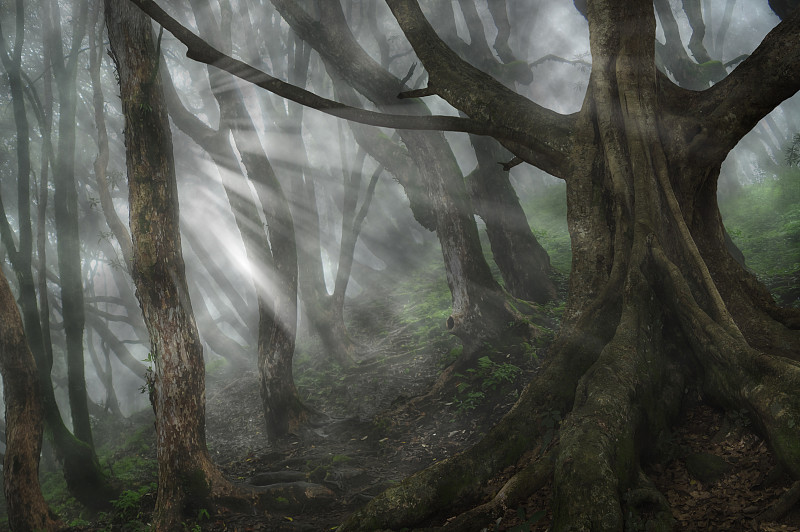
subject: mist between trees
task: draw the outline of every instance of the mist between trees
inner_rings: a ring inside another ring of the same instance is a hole
[[[442,527],[454,530],[535,526],[523,505],[548,485],[547,518],[553,530],[671,530],[675,511],[647,474],[649,465],[663,462],[671,433],[694,401],[746,418],[792,486],[756,519],[788,522],[800,479],[800,104],[800,12],[795,1],[459,1],[125,0],[18,0],[0,5],[0,268],[0,358],[4,395],[4,515],[11,530],[103,529],[134,525],[158,530],[215,529],[237,515],[250,515],[249,526],[290,527],[288,516],[337,500],[339,531]],[[206,400],[235,392],[258,404],[256,420],[241,410],[242,441],[258,442],[260,461],[338,430],[353,416],[375,428],[374,440],[412,438],[415,428],[400,419],[448,416],[476,433],[453,454],[372,495],[365,505],[316,478],[317,466],[266,489],[231,477],[252,456],[231,444],[224,468],[208,447],[225,430],[206,423]],[[307,526],[331,525],[318,509]],[[398,377],[397,367],[420,378]]]

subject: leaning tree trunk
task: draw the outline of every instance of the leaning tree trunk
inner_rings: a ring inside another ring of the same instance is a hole
[[[5,440],[6,448],[3,464],[3,486],[10,528],[17,531],[36,530],[56,530],[60,528],[43,497],[39,481],[39,460],[42,444],[43,422],[43,410],[35,361],[26,340],[21,317],[7,279],[0,268],[0,371],[2,375],[6,428]]]
[[[533,234],[515,191],[509,179],[508,171],[503,169],[497,162],[512,158],[494,139],[472,135],[470,139],[476,154],[478,166],[466,179],[475,212],[484,220],[493,256],[509,293],[518,298],[544,304],[556,298],[556,286],[551,278],[552,270],[549,256]]]
[[[474,448],[414,475],[352,516],[339,530],[398,528],[442,519],[441,509],[477,505],[447,524],[455,530],[476,530],[526,498],[552,473],[554,477],[553,530],[623,530],[630,516],[651,521],[647,528],[670,529],[672,516],[665,500],[643,473],[639,464],[658,451],[643,446],[667,431],[679,411],[686,386],[699,386],[708,398],[725,408],[747,412],[791,478],[800,479],[800,364],[796,361],[800,346],[796,310],[778,309],[763,288],[729,254],[714,194],[720,166],[728,151],[753,124],[728,124],[716,132],[721,142],[714,143],[703,130],[702,98],[676,88],[656,71],[654,61],[655,23],[651,3],[607,0],[588,3],[593,65],[588,92],[575,131],[571,166],[567,173],[568,218],[573,250],[573,265],[564,322],[547,360],[510,413]],[[508,466],[517,465],[517,472],[489,502],[479,504],[486,482]],[[547,447],[554,434],[548,410],[569,413],[558,429],[558,444]],[[774,34],[772,44],[784,39],[800,45],[786,22]],[[774,102],[796,93],[798,83],[780,84]],[[748,66],[755,69],[760,65],[755,57]]]

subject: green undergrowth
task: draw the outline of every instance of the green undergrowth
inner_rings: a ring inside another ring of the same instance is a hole
[[[467,364],[454,374],[450,405],[456,417],[465,417],[486,406],[491,406],[506,398],[516,399],[532,370],[538,365],[540,356],[552,335],[548,334],[542,338],[542,346],[534,339],[529,338],[523,333],[524,327],[519,324],[509,324],[509,329],[492,342],[486,342]],[[453,360],[462,355],[460,349],[451,354]]]
[[[486,355],[479,358],[475,366],[467,369],[462,373],[456,373],[457,382],[453,399],[458,414],[464,414],[476,409],[486,399],[487,393],[493,392],[506,385],[513,384],[522,373],[522,369],[518,366],[509,362],[496,362]]]
[[[563,274],[568,274],[571,266],[571,246],[567,223],[566,184],[560,181],[550,185],[539,187],[536,193],[529,194],[523,201],[522,205],[532,230],[538,241],[547,252],[550,258],[551,264],[557,271]]]
[[[98,458],[104,470],[121,490],[119,497],[112,501],[112,510],[93,514],[87,510],[69,494],[60,466],[51,459],[44,461],[40,470],[40,481],[43,495],[52,509],[71,530],[107,530],[142,531],[150,529],[146,524],[155,502],[157,467],[155,452],[155,440],[151,411],[146,411],[123,421],[106,418],[95,423],[94,431]]]
[[[758,181],[744,186],[733,196],[720,200],[720,209],[726,227],[734,242],[744,255],[746,264],[772,292],[779,304],[800,306],[800,289],[797,284],[800,279],[800,184],[800,168],[782,168],[778,175],[765,177]]]

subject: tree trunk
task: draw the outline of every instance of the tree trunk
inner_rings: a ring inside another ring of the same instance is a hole
[[[73,43],[68,60],[54,61],[54,71],[59,93],[59,138],[54,175],[54,207],[58,262],[66,341],[69,403],[75,437],[93,447],[85,381],[83,349],[84,315],[81,250],[78,220],[79,216],[75,172],[77,85],[76,83],[78,48],[85,33],[88,8],[88,1],[79,2],[79,9],[75,16]],[[61,56],[61,41],[54,43],[55,53],[50,56]]]
[[[30,214],[30,172],[29,131],[19,68],[21,59],[17,55],[14,61],[4,53],[3,62],[9,76],[17,133],[19,229],[18,247],[15,242],[0,200],[0,231],[19,284],[19,300],[28,343],[35,359],[45,420],[59,459],[63,463],[65,480],[70,493],[83,504],[93,509],[105,509],[115,493],[101,469],[94,452],[90,446],[73,436],[65,425],[56,401],[51,379],[52,356],[49,344],[49,331],[43,330],[43,323],[47,323],[46,316],[40,316],[32,267],[32,236]],[[18,47],[22,44],[23,27],[19,17],[17,33]],[[46,271],[43,254],[40,258],[41,272]],[[41,297],[46,302],[46,286]],[[43,212],[40,210],[40,224],[43,220]],[[21,48],[17,48],[16,53],[21,53]],[[18,7],[20,15],[23,8]]]
[[[155,530],[170,531],[180,529],[185,511],[212,507],[210,499],[213,491],[230,487],[210,460],[205,441],[205,389],[203,356],[189,300],[180,245],[177,189],[170,132],[158,71],[158,54],[152,33],[150,20],[132,5],[106,0],[105,5],[106,21],[119,76],[124,117],[129,189],[130,222],[133,244],[132,274],[151,341],[155,369],[150,391],[151,402],[155,411],[159,473],[157,501],[153,519]]]
[[[350,518],[340,530],[395,528],[437,521],[440,509],[475,505],[484,494],[482,486],[505,467],[516,464],[526,450],[534,449],[539,461],[524,461],[498,497],[464,514],[474,518],[465,529],[476,530],[526,498],[534,488],[515,489],[545,458],[543,449],[554,433],[547,428],[547,408],[568,414],[559,427],[554,466],[554,530],[623,530],[630,515],[644,518],[653,529],[671,529],[671,515],[665,499],[643,475],[639,463],[658,452],[645,444],[659,438],[676,418],[686,387],[699,386],[707,397],[723,407],[747,412],[792,478],[800,478],[800,388],[798,311],[776,307],[764,289],[727,251],[724,231],[714,197],[720,164],[739,133],[723,129],[718,134],[727,140],[719,145],[687,142],[704,125],[695,101],[685,102],[689,94],[670,86],[654,67],[655,22],[650,2],[606,1],[588,3],[593,62],[590,84],[574,138],[574,150],[567,176],[568,217],[573,253],[568,302],[561,329],[542,368],[509,414],[473,449],[416,474],[380,496]],[[674,96],[670,107],[660,103]],[[783,88],[787,96],[798,89]]]
[[[56,530],[61,527],[50,511],[41,491],[39,480],[39,458],[42,444],[43,416],[36,365],[25,337],[21,317],[8,282],[0,268],[0,372],[2,373],[6,428],[5,438],[6,448],[3,464],[4,491],[10,528],[17,531],[38,530]]]
[[[478,160],[478,166],[467,178],[467,184],[475,211],[484,220],[494,259],[499,269],[507,291],[517,298],[538,303],[546,303],[556,298],[556,287],[550,276],[552,272],[549,256],[533,235],[517,196],[510,182],[508,173],[497,163],[512,158],[494,139],[472,135],[470,139]]]

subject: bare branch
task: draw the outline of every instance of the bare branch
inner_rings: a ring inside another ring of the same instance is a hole
[[[557,175],[560,174],[572,144],[571,135],[576,115],[562,115],[541,106],[508,88],[494,78],[465,61],[443,42],[426,18],[415,0],[386,0],[389,6],[409,42],[429,74],[428,86],[449,103],[472,118],[493,125],[501,125],[514,131],[530,151],[524,159]]]
[[[193,33],[168,14],[152,0],[130,0],[154,20],[170,32],[187,47],[187,57],[196,61],[214,66],[250,83],[304,106],[344,119],[375,126],[402,129],[453,131],[492,136],[496,138],[514,141],[524,141],[524,136],[504,126],[484,123],[475,119],[435,115],[431,116],[412,116],[381,113],[351,107],[319,96],[311,92],[280,80],[254,67],[221,52]]]
[[[800,90],[800,77],[796,75],[800,67],[800,8],[785,19],[769,33],[755,51],[746,59],[727,77],[711,88],[699,94],[694,98],[687,98],[681,103],[686,109],[684,113],[707,117],[704,127],[691,141],[693,146],[714,145],[728,152],[749,131],[778,105]]]

